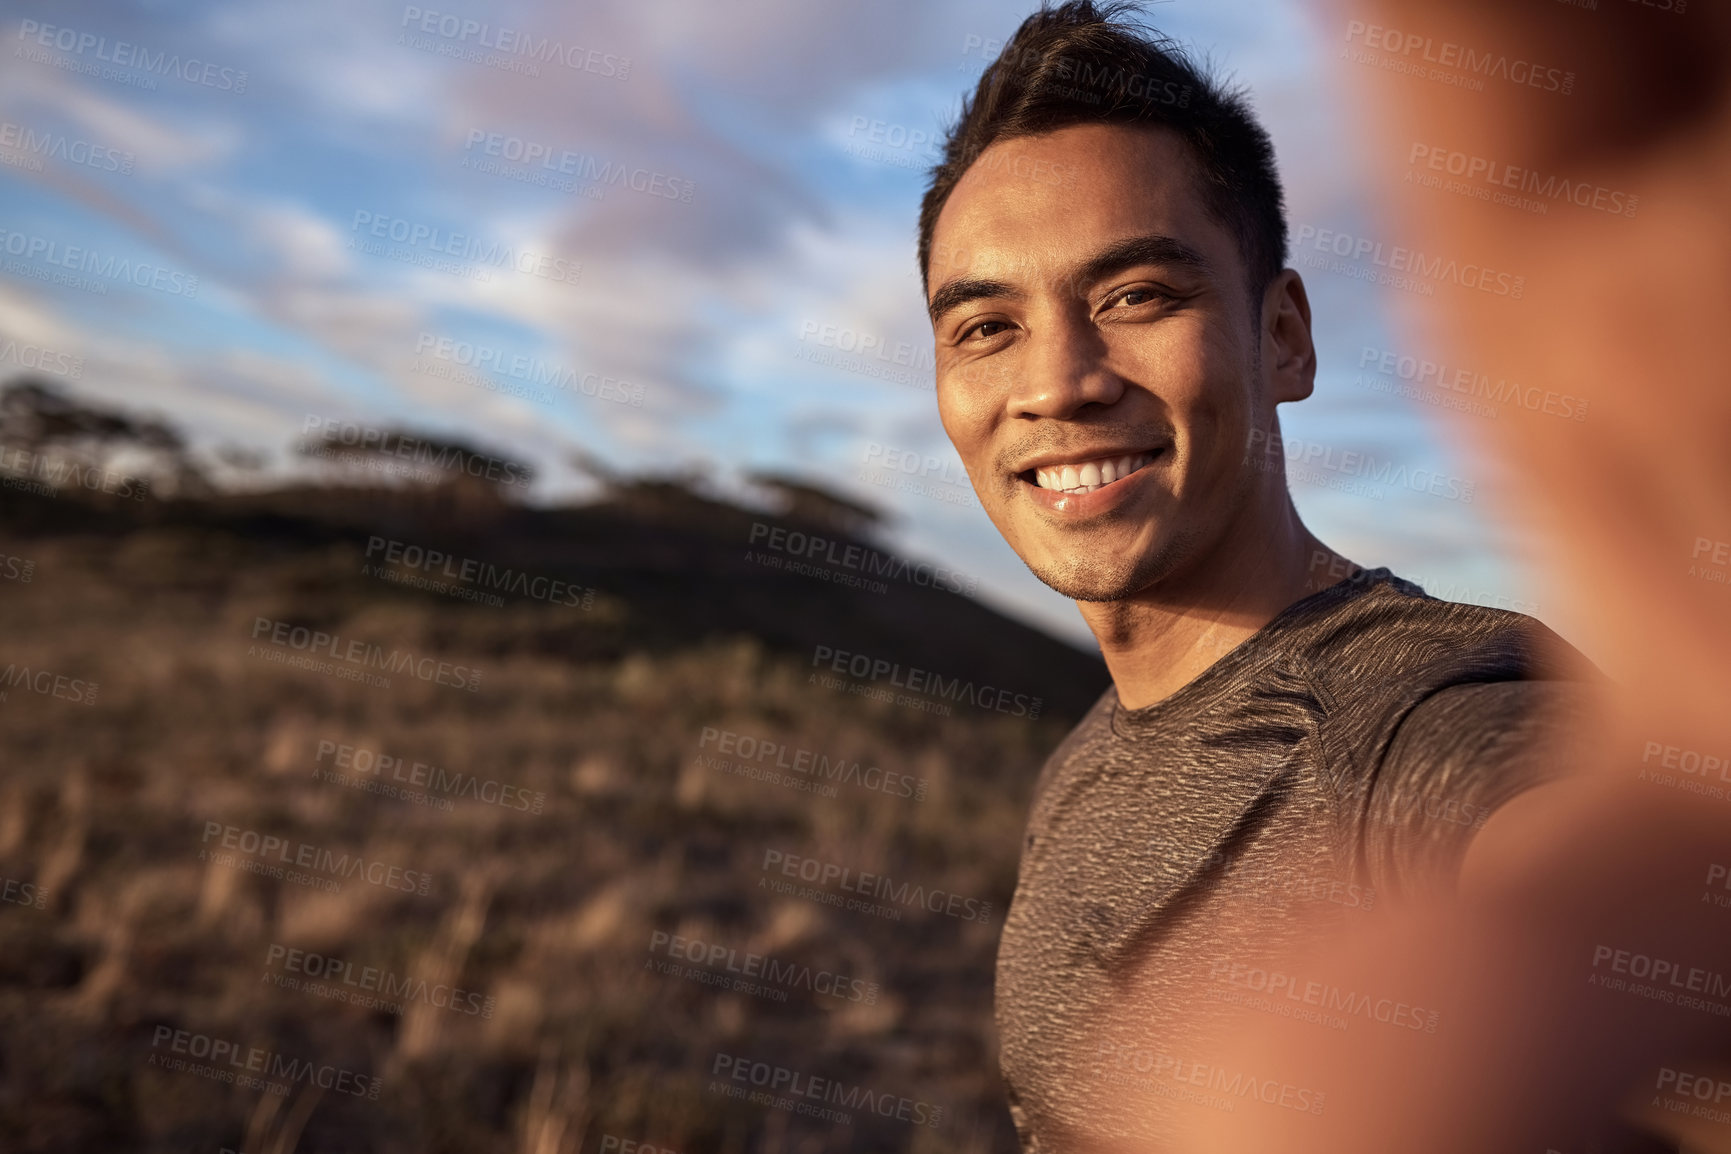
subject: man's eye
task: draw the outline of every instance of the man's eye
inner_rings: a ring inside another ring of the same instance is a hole
[[[1138,288],[1125,291],[1115,298],[1111,304],[1115,305],[1134,306],[1160,299],[1162,295],[1149,288]]]
[[[966,330],[962,335],[964,340],[972,337],[989,338],[1008,328],[1007,323],[996,320],[989,320],[980,322]]]

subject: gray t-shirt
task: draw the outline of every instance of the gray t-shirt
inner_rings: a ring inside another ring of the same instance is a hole
[[[1437,1012],[1394,991],[1343,989],[1280,969],[1282,947],[1302,928],[1358,917],[1393,896],[1448,885],[1474,832],[1498,806],[1557,771],[1547,734],[1587,706],[1597,670],[1544,626],[1521,614],[1437,600],[1385,569],[1366,570],[1297,602],[1171,697],[1143,709],[1124,710],[1111,688],[1046,762],[1036,785],[1015,891],[997,958],[996,1008],[1003,1075],[1024,1152],[1158,1150],[1178,1110],[1326,1110],[1330,1088],[1306,1085],[1302,1077],[1214,1061],[1209,1014],[1244,1007],[1308,1019],[1319,1029],[1436,1029]]]

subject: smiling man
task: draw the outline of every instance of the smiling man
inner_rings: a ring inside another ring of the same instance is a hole
[[[1074,600],[1100,644],[1114,684],[1048,761],[1036,785],[1018,883],[997,958],[1002,1068],[1024,1150],[1157,1149],[1185,1109],[1323,1111],[1331,1088],[1305,1085],[1301,1072],[1245,1070],[1216,1062],[1210,1032],[1299,937],[1398,897],[1446,892],[1465,867],[1472,838],[1499,806],[1548,777],[1568,710],[1582,708],[1594,670],[1538,622],[1514,613],[1440,601],[1386,570],[1356,567],[1305,528],[1286,488],[1277,405],[1311,395],[1317,366],[1304,283],[1286,264],[1286,221],[1271,143],[1244,101],[1114,10],[1076,2],[1028,18],[966,102],[921,207],[919,255],[935,337],[939,414],[993,523],[1039,579]]]

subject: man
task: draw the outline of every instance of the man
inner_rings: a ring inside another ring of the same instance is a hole
[[[1316,370],[1309,303],[1299,274],[1287,267],[1283,200],[1270,142],[1241,98],[1200,73],[1181,53],[1083,0],[1028,17],[966,103],[921,208],[919,256],[934,330],[939,414],[992,521],[1039,579],[1074,600],[1099,642],[1114,684],[1048,761],[1035,787],[1019,879],[999,950],[997,1000],[1003,1074],[1025,1151],[1160,1149],[1186,1110],[1283,1110],[1320,1115],[1344,1088],[1306,1085],[1301,1071],[1252,1070],[1220,1063],[1209,1030],[1227,1006],[1253,1004],[1268,974],[1305,935],[1398,898],[1445,891],[1488,815],[1548,774],[1546,733],[1559,710],[1579,707],[1593,669],[1540,624],[1519,614],[1439,601],[1383,569],[1361,570],[1321,542],[1301,523],[1285,486],[1277,405],[1310,395]],[[1358,1006],[1394,1003],[1377,991],[1336,993],[1342,1027]],[[1436,1005],[1409,1006],[1418,1034],[1436,1027]]]

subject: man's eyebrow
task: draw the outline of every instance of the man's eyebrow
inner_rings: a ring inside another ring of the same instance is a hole
[[[1147,265],[1181,266],[1206,274],[1212,271],[1212,266],[1199,250],[1176,238],[1162,234],[1146,234],[1117,241],[1087,260],[1065,279],[1072,286],[1091,284],[1131,268]],[[1025,293],[1009,283],[986,278],[962,277],[947,282],[934,293],[927,310],[934,324],[947,312],[971,301],[992,298],[1020,299]]]
[[[962,305],[978,299],[999,298],[1020,299],[1024,294],[1021,290],[1005,282],[982,278],[969,278],[965,277],[949,280],[934,293],[928,306],[928,311],[934,325],[946,313]]]
[[[1072,285],[1092,284],[1134,267],[1146,265],[1180,266],[1205,274],[1211,271],[1211,265],[1201,252],[1183,241],[1163,234],[1148,234],[1117,241],[1082,264],[1069,279]]]

